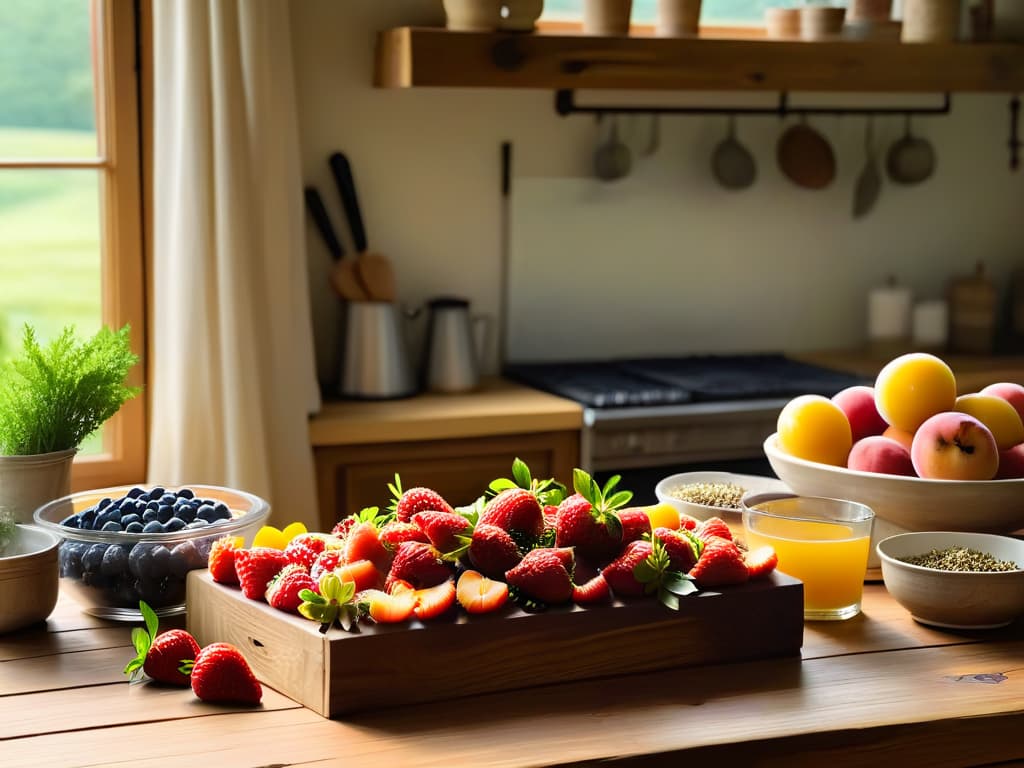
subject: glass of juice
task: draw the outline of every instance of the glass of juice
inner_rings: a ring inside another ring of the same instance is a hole
[[[874,513],[869,507],[852,501],[777,493],[747,495],[742,502],[746,544],[752,550],[764,545],[772,545],[778,556],[778,569],[802,581],[804,592],[804,616],[806,620],[844,620],[859,614],[869,553]]]

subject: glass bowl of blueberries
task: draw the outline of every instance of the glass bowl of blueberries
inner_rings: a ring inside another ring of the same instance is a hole
[[[243,491],[208,485],[160,486],[124,486],[80,492],[47,503],[35,511],[34,520],[38,525],[61,536],[58,561],[61,588],[73,596],[88,614],[107,619],[139,621],[139,600],[147,602],[160,617],[185,612],[185,582],[188,571],[205,568],[212,543],[223,536],[242,537],[246,547],[271,512],[267,501]]]

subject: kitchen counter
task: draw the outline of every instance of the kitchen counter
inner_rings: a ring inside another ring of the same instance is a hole
[[[582,407],[577,403],[500,378],[485,378],[479,390],[463,394],[425,394],[402,400],[374,401],[334,401],[325,403],[323,409],[310,420],[310,440],[314,447],[477,437],[580,429],[582,425]]]
[[[266,687],[260,707],[214,706],[197,701],[188,690],[126,683],[120,669],[132,655],[128,626],[87,617],[64,595],[46,626],[0,637],[0,760],[5,768],[110,764],[162,767],[286,765],[393,766],[596,766],[610,760],[624,766],[675,765],[981,765],[1024,757],[1024,621],[991,633],[942,632],[914,623],[878,584],[866,586],[863,615],[846,622],[806,624],[802,656],[651,673],[467,698],[443,704],[398,708],[339,721],[326,720]],[[386,660],[374,661],[382,666],[381,685],[387,685]]]

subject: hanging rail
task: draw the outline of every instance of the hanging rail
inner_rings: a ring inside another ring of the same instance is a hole
[[[578,105],[575,101],[575,91],[571,89],[563,89],[555,91],[555,111],[563,117],[575,114],[642,114],[675,115],[775,115],[783,118],[789,115],[829,115],[833,116],[854,115],[868,116],[901,115],[948,115],[952,109],[951,93],[943,93],[942,105],[933,107],[828,107],[794,106],[789,103],[789,92],[780,92],[777,105],[773,107],[744,107],[647,106],[600,106]]]

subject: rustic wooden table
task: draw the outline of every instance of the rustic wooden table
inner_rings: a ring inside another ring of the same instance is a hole
[[[717,766],[737,765],[913,766],[980,765],[1024,759],[1024,621],[991,633],[949,633],[915,624],[877,583],[866,587],[863,615],[847,622],[806,624],[802,657],[703,667],[554,686],[373,713],[336,721],[326,720],[268,688],[258,709],[215,706],[197,701],[189,691],[146,684],[128,686],[120,671],[132,654],[127,626],[91,619],[64,597],[45,627],[0,637],[0,767],[122,764],[134,766],[278,766],[307,764],[356,766],[473,766],[631,765],[696,765],[691,760],[709,759]],[[388,685],[385,658],[359,661],[381,666],[381,686]]]

